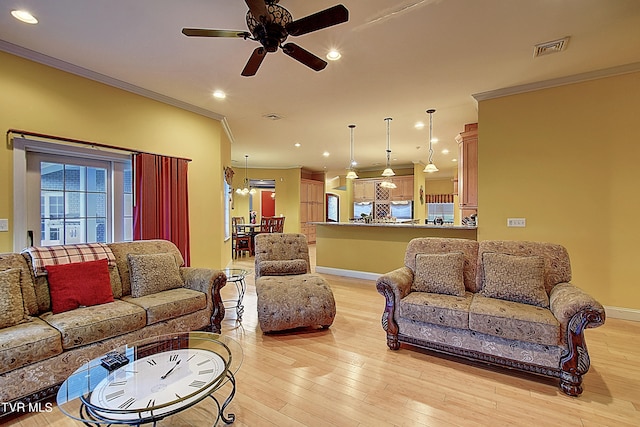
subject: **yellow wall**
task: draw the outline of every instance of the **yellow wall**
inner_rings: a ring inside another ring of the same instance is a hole
[[[0,92],[2,99],[0,106],[0,129],[4,132],[11,128],[91,141],[167,155],[194,159],[189,165],[189,193],[191,237],[191,265],[217,268],[225,266],[230,255],[230,249],[226,250],[224,242],[222,167],[230,164],[230,148],[219,121],[199,115],[5,53],[0,52]],[[10,145],[4,143],[0,150],[0,218],[9,218],[10,232],[0,234],[0,252],[13,251],[13,151]]]
[[[640,72],[628,74],[483,101],[479,102],[479,240],[496,239],[550,241],[566,246],[571,257],[574,283],[587,291],[607,306],[640,309],[640,251],[637,215],[640,211],[638,163],[640,155],[636,126],[640,109]],[[507,217],[526,217],[526,228],[506,228]]]
[[[300,194],[301,172],[300,168],[290,169],[269,169],[247,168],[247,178],[252,179],[274,180],[276,193],[275,206],[276,216],[285,216],[284,232],[289,233],[300,233]],[[248,222],[249,218],[249,196],[242,196],[234,193],[234,207],[231,212],[231,216],[243,216]],[[245,176],[245,169],[238,167],[234,169],[233,189],[242,188]],[[258,222],[260,218],[259,202],[254,207],[258,216]]]

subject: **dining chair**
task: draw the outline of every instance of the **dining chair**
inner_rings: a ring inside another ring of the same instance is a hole
[[[285,217],[262,217],[261,222],[260,233],[283,233],[284,223]]]
[[[252,246],[253,244],[251,235],[243,230],[238,229],[240,224],[245,224],[244,217],[232,217],[232,254],[236,259],[241,252],[248,251],[250,255],[252,252]]]

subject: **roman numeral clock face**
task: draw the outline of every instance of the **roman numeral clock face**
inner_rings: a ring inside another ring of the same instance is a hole
[[[225,364],[221,356],[211,351],[200,349],[180,349],[155,354],[139,359],[111,373],[96,386],[90,397],[90,404],[99,415],[114,419],[132,418],[132,412],[137,412],[136,417],[150,416],[152,409],[155,416],[183,407],[202,397],[202,393],[216,382],[225,369]]]

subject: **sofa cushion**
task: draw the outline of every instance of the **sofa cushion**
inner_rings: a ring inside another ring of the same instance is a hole
[[[33,318],[30,322],[20,324],[10,327],[4,328],[0,334],[0,374],[7,372],[32,363],[47,359],[63,352],[60,332],[43,321],[37,318]]]
[[[540,256],[519,256],[497,253],[483,253],[482,262],[484,274],[483,287],[481,292],[483,296],[545,307],[549,307],[549,299],[544,286],[544,259]]]
[[[307,262],[303,259],[296,259],[292,260],[276,260],[272,261],[268,260],[258,262],[261,275],[266,276],[274,276],[293,275],[306,274],[308,270]]]
[[[32,274],[26,258],[23,255],[15,253],[5,253],[0,255],[0,270],[6,270],[14,268],[20,269],[21,273],[20,281],[25,312],[25,315],[32,316],[38,314],[38,307],[35,290],[32,278]]]
[[[140,329],[146,325],[146,315],[145,310],[138,306],[119,300],[110,303],[89,307],[83,307],[70,311],[58,314],[46,313],[40,317],[59,331],[62,336],[62,346],[66,350],[120,335]]]
[[[491,240],[478,242],[477,270],[476,285],[479,291],[482,287],[482,281],[484,277],[482,265],[482,255],[487,252],[507,254],[521,256],[542,256],[545,263],[544,275],[545,289],[549,295],[555,285],[559,283],[571,282],[571,266],[568,251],[563,246],[556,244],[541,242],[519,241]]]
[[[54,314],[75,309],[82,306],[93,306],[114,301],[111,285],[107,258],[98,260],[46,266],[50,291],[52,310]]]
[[[461,296],[465,296],[465,291],[463,271],[464,265],[464,255],[460,252],[457,253],[439,254],[416,254],[416,268],[412,291],[425,292]]]
[[[463,329],[468,329],[469,325],[469,310],[473,294],[468,292],[463,296],[456,296],[422,292],[411,292],[399,302],[399,313],[400,317],[416,321]]]
[[[460,252],[464,254],[464,281],[466,290],[472,292],[476,292],[480,289],[477,285],[476,281],[478,242],[474,240],[451,238],[436,238],[429,237],[425,238],[415,238],[410,241],[405,252],[404,262],[405,266],[410,268],[415,274],[416,268],[416,255],[420,253],[432,254],[445,253]]]
[[[159,253],[157,254],[143,254],[139,255],[131,254],[128,255],[131,286],[131,296],[135,297],[139,297],[184,286],[174,255],[169,253]]]
[[[24,311],[24,307],[20,282],[21,270],[17,268],[0,271],[0,328],[4,328],[16,325],[25,320]]]
[[[127,242],[123,242],[109,243],[108,245],[115,257],[120,279],[122,292],[121,295],[131,295],[131,287],[129,267],[128,254],[142,254],[169,253],[173,254],[176,260],[177,266],[184,266],[184,260],[179,250],[172,242],[167,240],[154,239],[152,240],[142,240]]]
[[[469,318],[469,328],[475,331],[503,338],[524,341],[537,344],[556,346],[560,344],[560,324],[549,309],[531,305],[485,297],[476,293],[471,303]]]
[[[123,301],[136,305],[142,308],[146,311],[147,325],[174,318],[206,308],[207,304],[207,300],[206,295],[202,292],[183,288],[179,288],[160,292],[136,298],[131,296],[123,297]]]

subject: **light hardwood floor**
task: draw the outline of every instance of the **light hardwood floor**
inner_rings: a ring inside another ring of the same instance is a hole
[[[257,323],[255,290],[252,274],[249,278],[242,323],[235,322],[235,313],[228,309],[222,332],[241,342],[244,350],[244,361],[237,375],[237,393],[228,410],[237,415],[235,426],[486,426],[640,426],[640,323],[609,319],[603,327],[585,332],[592,364],[584,380],[584,393],[578,398],[571,398],[560,392],[556,382],[442,357],[404,345],[399,351],[388,350],[380,323],[384,300],[377,292],[373,282],[325,275],[333,290],[337,304],[337,317],[330,329],[286,334],[262,335]],[[207,400],[194,407],[160,422],[158,426],[210,426],[214,419]],[[6,425],[23,427],[60,426],[81,426],[54,408],[53,412],[24,415],[5,422]],[[235,265],[253,268],[253,257],[236,260]],[[222,291],[225,299],[235,296],[235,288],[228,286]],[[314,250],[312,246],[311,257],[314,265]]]

